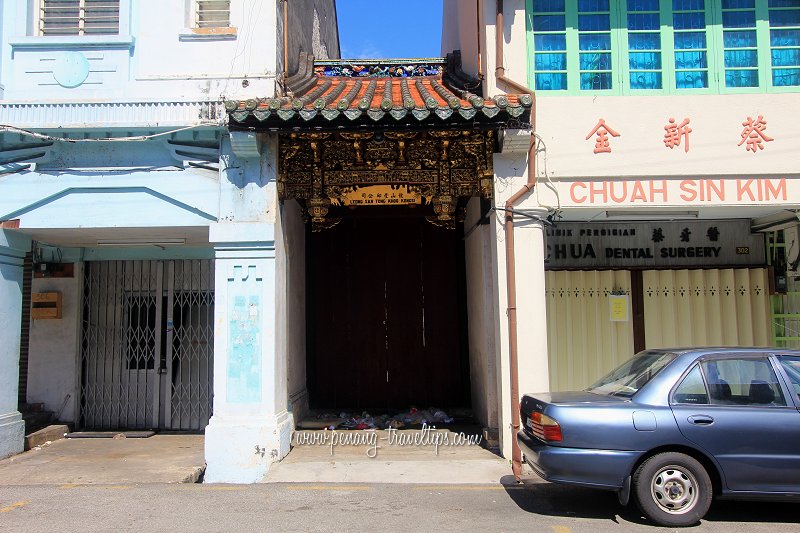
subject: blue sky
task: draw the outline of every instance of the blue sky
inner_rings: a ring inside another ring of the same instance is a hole
[[[341,52],[341,57],[346,59],[383,58],[406,58],[437,57],[441,55],[442,0],[336,0]]]

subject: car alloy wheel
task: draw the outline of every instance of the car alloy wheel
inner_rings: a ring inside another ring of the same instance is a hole
[[[644,461],[637,469],[632,478],[632,493],[639,508],[646,517],[658,525],[676,527],[690,526],[697,523],[708,511],[713,495],[713,490],[710,478],[702,464],[692,457],[681,453],[668,452],[655,455]]]

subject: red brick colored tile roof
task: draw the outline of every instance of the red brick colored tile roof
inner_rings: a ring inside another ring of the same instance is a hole
[[[523,128],[529,121],[533,99],[531,95],[502,95],[491,98],[479,97],[480,83],[466,77],[460,69],[460,56],[450,56],[445,60],[366,61],[362,62],[329,61],[313,62],[313,58],[307,57],[300,70],[286,82],[291,95],[274,98],[226,101],[231,127],[238,125],[274,130],[323,129],[349,129],[355,127],[406,127],[418,125],[429,127],[472,124],[498,127],[514,123]]]

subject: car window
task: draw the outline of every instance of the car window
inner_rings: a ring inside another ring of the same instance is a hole
[[[673,394],[673,403],[688,404],[708,404],[709,400],[702,374],[698,365],[695,365],[693,369],[688,373],[681,383],[675,390]]]
[[[593,393],[614,396],[631,397],[675,358],[675,354],[659,352],[642,352],[621,365],[591,386],[587,390]]]
[[[778,359],[789,377],[790,383],[795,395],[800,399],[800,357],[794,356],[779,356]]]
[[[787,405],[784,398],[775,373],[769,360],[765,358],[730,358],[702,361],[702,366],[708,387],[711,404],[730,405]]]

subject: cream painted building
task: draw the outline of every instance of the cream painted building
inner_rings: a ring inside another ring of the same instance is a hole
[[[499,430],[503,455],[511,458],[516,405],[519,393],[584,387],[639,349],[678,344],[793,344],[800,336],[793,277],[800,262],[800,181],[792,151],[798,141],[800,7],[788,0],[740,0],[734,10],[717,0],[475,0],[444,0],[443,59],[339,61],[332,1],[263,2],[268,9],[247,11],[235,0],[217,30],[203,30],[186,1],[148,27],[148,0],[121,0],[110,28],[98,35],[47,36],[46,15],[4,4],[3,115],[19,132],[5,132],[3,224],[0,247],[7,258],[0,295],[9,325],[0,357],[0,458],[22,449],[21,403],[42,404],[63,420],[88,429],[149,428],[206,431],[207,481],[256,482],[290,450],[293,433],[307,416],[344,409],[407,409],[411,406],[469,410],[481,427]],[[61,294],[63,315],[16,328],[28,294]],[[164,57],[194,59],[180,75],[163,71]],[[20,365],[19,348],[27,338],[30,354]],[[275,36],[252,40],[251,30]],[[48,60],[53,72],[32,67]]]
[[[727,1],[587,0],[445,0],[443,50],[461,49],[465,71],[483,78],[488,95],[530,88],[536,99],[531,127],[536,142],[530,158],[524,149],[526,129],[506,132],[505,151],[494,156],[496,209],[529,182],[533,187],[514,204],[516,306],[509,307],[503,210],[469,237],[467,249],[496,258],[495,268],[469,274],[490,279],[491,306],[498,328],[481,340],[496,349],[496,393],[486,397],[498,403],[503,452],[510,453],[512,403],[507,308],[516,307],[520,393],[585,387],[640,349],[681,345],[758,345],[795,346],[798,338],[795,278],[800,257],[797,223],[800,204],[800,171],[796,155],[800,132],[800,3],[775,0]],[[529,216],[548,218],[554,225],[543,225]]]

